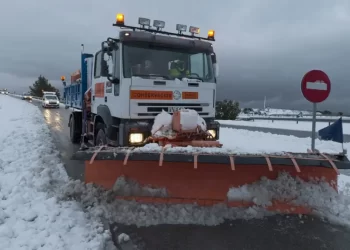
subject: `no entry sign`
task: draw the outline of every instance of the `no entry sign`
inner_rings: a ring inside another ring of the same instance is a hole
[[[301,90],[303,94],[304,97],[309,101],[313,103],[319,103],[325,101],[328,97],[330,93],[331,89],[331,83],[329,78],[326,73],[320,70],[311,70],[305,74],[301,82]]]

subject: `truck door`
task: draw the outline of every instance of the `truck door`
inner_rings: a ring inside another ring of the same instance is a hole
[[[102,52],[100,49],[95,55],[95,59],[93,77],[91,89],[92,90],[91,94],[92,98],[91,105],[91,111],[96,114],[97,112],[97,107],[100,105],[105,105],[105,83],[108,81],[106,72],[103,72],[101,65],[102,56]]]

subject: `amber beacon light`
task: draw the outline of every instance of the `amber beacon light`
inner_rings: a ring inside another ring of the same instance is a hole
[[[213,30],[209,30],[208,33],[208,39],[213,40],[214,40],[215,35],[215,31]]]
[[[120,25],[124,25],[124,14],[118,13],[116,16],[116,24]]]

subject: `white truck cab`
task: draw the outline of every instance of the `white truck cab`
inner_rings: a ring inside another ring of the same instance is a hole
[[[216,91],[218,72],[216,57],[211,41],[215,41],[214,36],[215,32],[210,30],[207,38],[194,36],[199,33],[199,28],[189,27],[190,35],[183,34],[187,31],[187,26],[178,24],[177,27],[178,33],[172,33],[160,30],[166,25],[163,21],[155,20],[152,25],[156,28],[151,28],[150,20],[145,18],[139,18],[140,27],[128,26],[124,24],[124,14],[117,14],[115,26],[128,30],[119,32],[119,38],[109,38],[101,44],[101,49],[96,52],[92,62],[85,65],[86,59],[82,58],[82,85],[87,84],[86,89],[91,90],[91,110],[88,111],[87,118],[91,122],[81,124],[92,124],[82,129],[82,133],[88,132],[96,145],[103,135],[102,141],[113,146],[121,146],[142,144],[143,140],[149,136],[155,116],[163,110],[172,113],[182,108],[195,109],[206,121],[210,130],[218,140],[219,123],[214,122],[215,114]],[[87,75],[86,84],[84,80],[84,71]],[[81,112],[71,116],[82,116]],[[81,132],[72,132],[76,135]],[[66,93],[72,92],[67,89]]]

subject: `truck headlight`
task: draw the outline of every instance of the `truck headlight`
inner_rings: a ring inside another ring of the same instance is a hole
[[[49,101],[47,100],[45,100],[45,104],[49,104]]]
[[[143,134],[141,133],[130,133],[129,136],[129,141],[131,144],[135,144],[140,143],[143,141]]]
[[[209,132],[213,138],[216,138],[216,130],[208,130],[208,134]]]

